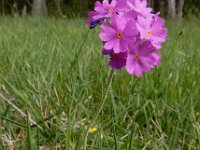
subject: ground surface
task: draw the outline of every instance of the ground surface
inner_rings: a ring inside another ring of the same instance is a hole
[[[0,149],[6,149],[13,146],[17,149],[37,149],[47,147],[51,149],[56,146],[68,149],[81,149],[85,129],[88,124],[94,115],[100,102],[104,95],[106,87],[106,80],[109,68],[107,67],[108,58],[101,56],[101,45],[98,35],[99,29],[95,29],[90,32],[82,51],[78,58],[76,55],[85,36],[88,30],[82,20],[61,20],[49,19],[45,20],[26,18],[22,19],[18,18],[0,17]],[[97,131],[89,134],[88,141],[88,149],[92,150],[97,149],[109,150],[116,149],[120,150],[127,149],[131,150],[146,149],[200,149],[200,32],[199,23],[198,19],[179,21],[168,21],[167,26],[169,30],[169,37],[168,41],[160,52],[163,56],[163,61],[157,68],[139,78],[129,75],[123,70],[116,73],[103,110],[95,123]],[[70,69],[70,64],[75,59],[76,61]]]

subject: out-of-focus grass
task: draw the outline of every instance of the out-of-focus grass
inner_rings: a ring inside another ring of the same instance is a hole
[[[68,149],[80,149],[83,143],[84,132],[96,109],[105,91],[105,87],[108,68],[107,66],[108,58],[101,56],[101,43],[98,37],[98,29],[89,32],[89,36],[77,61],[71,70],[68,69],[78,50],[88,29],[83,20],[66,20],[23,18],[18,18],[0,17],[0,116],[0,149],[6,149],[13,144],[16,149],[22,149],[27,148],[27,146],[38,149],[43,146],[52,148],[57,146]],[[168,21],[167,24],[169,31],[168,41],[160,52],[163,56],[163,62],[156,68],[139,78],[129,75],[123,70],[116,73],[114,81],[105,106],[95,124],[97,131],[89,134],[88,141],[88,149],[150,149],[200,149],[200,45],[200,34],[199,21],[195,19],[191,20],[173,21]],[[50,119],[44,120],[50,116],[55,116]],[[37,127],[32,123],[37,122]],[[29,113],[29,118],[25,115]]]

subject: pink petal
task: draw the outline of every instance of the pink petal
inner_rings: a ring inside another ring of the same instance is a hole
[[[118,10],[116,11],[123,11],[126,6],[126,1],[128,0],[118,0],[116,5],[115,8],[116,9]]]
[[[126,25],[126,21],[127,21],[123,16],[119,16],[115,14],[113,14],[110,19],[111,23],[112,26],[118,31],[122,31],[123,30],[125,25]]]
[[[146,8],[147,6],[147,1],[145,0],[141,2],[141,7]]]
[[[109,41],[106,42],[104,46],[105,49],[109,50],[114,48],[117,42],[118,43],[119,43],[119,39],[115,38],[116,39],[113,39]]]
[[[100,28],[105,32],[111,33],[112,34],[116,34],[117,33],[112,27],[105,23],[101,24]]]
[[[134,58],[134,55],[130,54],[127,56],[126,67],[125,65],[126,70],[129,74],[133,74],[135,70],[135,62],[133,58]]]
[[[142,75],[142,69],[138,62],[136,61],[134,65],[135,69],[134,68],[134,72],[137,77],[141,77]]]
[[[147,24],[147,22],[145,18],[141,16],[139,17],[138,18],[138,23],[142,28],[147,29],[149,28],[150,24]]]
[[[124,32],[126,35],[127,36],[134,36],[138,34],[138,30],[134,21],[131,20],[127,22],[125,28],[124,27]]]
[[[131,9],[135,8],[133,4],[131,2],[127,1],[127,4]]]
[[[141,40],[140,39],[136,39],[136,40],[133,44],[129,45],[129,47],[131,51],[131,53],[135,54],[138,53],[140,46]]]
[[[140,56],[140,62],[144,64],[149,64],[149,67],[153,64],[155,63],[156,59],[150,55],[151,56]]]
[[[154,53],[151,55],[155,60],[155,61],[152,65],[152,67],[154,67],[158,65],[161,61],[162,60],[162,56],[160,54]]]
[[[159,43],[153,42],[152,41],[152,45],[158,50],[162,48],[161,43],[157,42]]]
[[[146,72],[150,71],[151,67],[151,65],[144,61],[139,61],[139,63],[143,71]]]
[[[152,35],[151,38],[153,43],[162,43],[166,41],[166,37],[158,36],[156,36]]]
[[[134,43],[134,41],[133,37],[125,37],[124,36],[123,41],[125,41],[127,45]]]
[[[121,42],[117,37],[117,42],[115,42],[113,50],[115,53],[120,53],[122,51]]]
[[[145,41],[140,47],[140,52],[139,50],[140,55],[145,56],[146,56],[156,51],[156,48],[152,46],[152,45],[150,41]]]
[[[153,27],[152,30],[152,34],[155,36],[166,36],[167,34],[167,29],[163,28],[157,28]]]
[[[108,0],[103,0],[103,6],[105,9],[109,9],[110,5]]]
[[[114,37],[114,35],[109,33],[108,33],[103,32],[99,34],[100,39],[103,41],[108,41],[113,39]]]
[[[94,10],[99,13],[102,14],[102,13],[106,13],[107,11],[102,7],[95,7]]]
[[[114,8],[116,6],[117,2],[116,0],[112,0],[110,4],[110,7]]]
[[[142,28],[137,22],[136,26],[137,28],[140,33],[140,38],[142,39],[146,39],[146,29]]]
[[[105,13],[105,9],[104,9],[102,4],[101,4],[98,0],[95,4],[94,10],[99,13]]]
[[[120,42],[120,52],[127,52],[128,50],[128,45],[127,40],[121,39]]]

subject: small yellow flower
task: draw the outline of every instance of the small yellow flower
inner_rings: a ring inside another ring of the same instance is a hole
[[[97,128],[95,127],[91,127],[93,128],[89,128],[89,133],[93,133],[97,131]]]

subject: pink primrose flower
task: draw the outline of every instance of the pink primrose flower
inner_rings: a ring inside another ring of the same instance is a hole
[[[140,33],[140,37],[141,39],[150,40],[154,46],[158,49],[162,48],[161,47],[161,43],[165,42],[166,40],[167,33],[167,29],[165,28],[164,27],[164,23],[162,19],[159,16],[155,15],[157,16],[145,18],[140,16],[137,21],[136,25]]]
[[[156,66],[158,62],[156,58],[157,58],[157,55],[153,53],[156,51],[156,48],[151,45],[151,42],[147,41],[141,44],[141,43],[139,40],[138,43],[132,46],[129,53],[127,57],[126,65],[126,69],[129,74],[134,74],[138,77],[140,77],[142,76],[142,72],[147,72],[151,70],[152,68]]]
[[[132,43],[134,39],[138,34],[138,29],[137,31],[135,20],[127,19],[127,17],[115,15],[113,15],[110,19],[110,24],[108,24],[104,23],[100,26],[103,31],[99,36],[101,40],[105,42],[104,47],[105,49],[109,50],[113,50],[115,53],[126,52],[128,51],[128,45]]]

